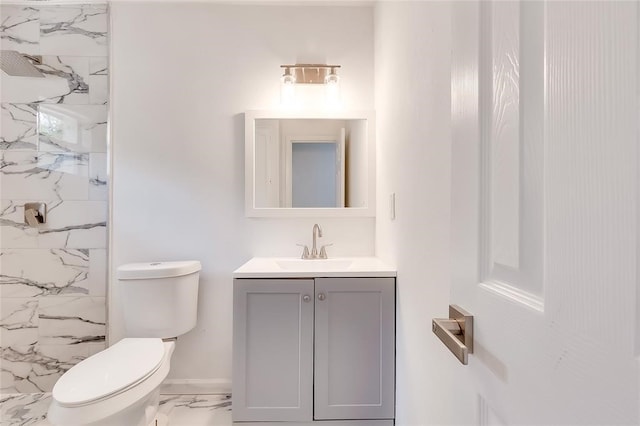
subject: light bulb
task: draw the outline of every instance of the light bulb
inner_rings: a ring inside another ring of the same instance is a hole
[[[281,78],[281,104],[284,106],[293,106],[295,103],[295,82],[296,84],[295,76],[291,74],[291,70],[288,66]]]
[[[327,105],[332,107],[339,106],[340,100],[340,80],[336,72],[336,68],[332,66],[330,72],[325,78],[325,89],[326,99]]]
[[[337,75],[336,71],[336,67],[331,67],[330,70],[329,75],[328,73],[325,77],[325,84],[339,84],[339,78]]]

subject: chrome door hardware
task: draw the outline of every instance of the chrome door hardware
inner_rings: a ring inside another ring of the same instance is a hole
[[[319,293],[317,297],[319,301],[324,301],[326,299],[326,295],[323,293]]]
[[[458,306],[456,305],[449,305],[449,319],[443,319],[434,318],[432,321],[432,331],[460,361],[464,365],[468,365],[468,354],[473,352],[473,316]]]
[[[303,294],[302,300],[307,303],[310,302],[311,298],[311,296],[307,294],[305,294],[304,296]]]
[[[36,227],[40,224],[46,223],[46,219],[47,209],[46,204],[41,202],[34,202],[30,203],[24,203],[24,221],[31,227]]]

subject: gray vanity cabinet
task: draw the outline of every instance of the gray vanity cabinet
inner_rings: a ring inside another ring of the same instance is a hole
[[[232,413],[234,421],[306,421],[312,419],[313,407],[313,367],[314,279],[234,279],[233,341],[233,404]]]
[[[314,420],[340,419],[394,419],[395,321],[395,278],[315,278],[315,346],[314,379]]]
[[[234,279],[233,408],[232,413],[234,422],[293,422],[305,424],[322,419],[330,424],[379,425],[393,424],[394,412],[395,325],[395,278],[246,279]]]

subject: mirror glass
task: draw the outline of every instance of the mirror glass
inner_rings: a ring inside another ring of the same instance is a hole
[[[326,215],[333,216],[352,215],[371,216],[373,209],[373,151],[369,135],[370,118],[362,114],[358,116],[351,115],[314,118],[299,116],[278,117],[263,113],[255,112],[246,114],[247,215],[252,216],[293,216]]]
[[[334,140],[319,141],[311,140],[291,140],[291,165],[287,164],[287,169],[291,166],[291,185],[286,187],[287,192],[286,197],[288,205],[290,200],[290,207],[299,208],[312,208],[319,207],[323,208],[344,207],[345,203],[344,194],[344,172],[342,167],[344,154],[344,144]]]

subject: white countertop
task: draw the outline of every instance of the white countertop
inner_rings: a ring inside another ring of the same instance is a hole
[[[396,277],[396,269],[386,264],[376,257],[341,257],[326,259],[305,260],[298,258],[284,258],[254,257],[233,272],[233,278],[307,278],[330,277]]]

